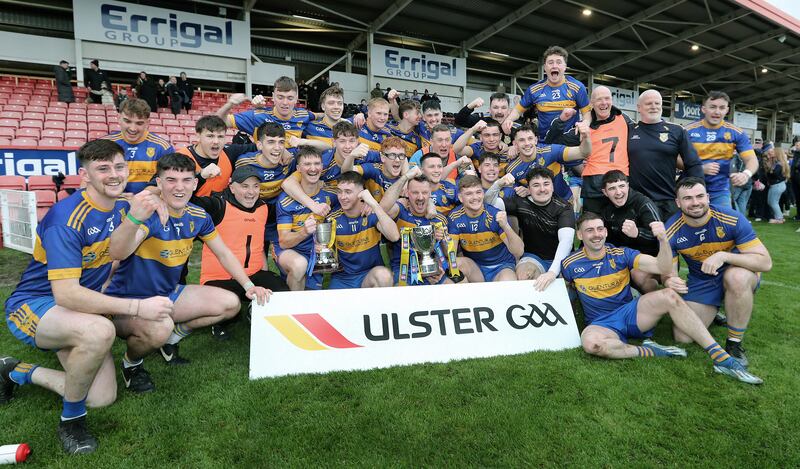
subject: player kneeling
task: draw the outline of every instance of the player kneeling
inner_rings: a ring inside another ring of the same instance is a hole
[[[665,289],[649,293],[634,299],[630,287],[630,273],[632,269],[640,269],[645,272],[667,276],[671,274],[672,251],[662,222],[650,225],[659,242],[658,259],[629,248],[619,248],[606,244],[607,231],[600,216],[586,211],[577,222],[578,236],[585,246],[563,260],[562,277],[574,284],[582,304],[587,325],[581,336],[583,348],[587,353],[607,358],[620,358],[670,356],[686,356],[686,350],[677,347],[663,346],[649,340],[638,346],[627,344],[628,339],[649,338],[659,320],[668,313],[676,327],[702,347],[712,358],[715,371],[735,378],[749,384],[762,384],[761,379],[747,372],[743,366],[720,347],[697,316],[673,289]]]
[[[384,266],[380,248],[381,234],[390,242],[397,242],[400,237],[397,225],[386,213],[368,190],[364,190],[364,178],[354,170],[342,174],[338,180],[338,199],[341,209],[331,213],[328,218],[335,224],[335,243],[343,271],[332,274],[329,289],[388,287],[392,285],[392,272]],[[365,206],[372,210],[371,214],[363,216]]]

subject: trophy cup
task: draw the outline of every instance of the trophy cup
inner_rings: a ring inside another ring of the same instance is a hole
[[[325,273],[334,272],[338,270],[339,265],[335,251],[332,248],[332,235],[333,223],[329,221],[317,223],[314,235],[314,241],[322,247],[317,255],[317,259],[313,271],[315,273]]]
[[[428,277],[436,275],[439,269],[438,263],[432,254],[435,246],[434,228],[431,224],[426,226],[419,226],[412,228],[411,235],[414,250],[418,252],[421,256],[419,263],[419,270],[422,277]]]

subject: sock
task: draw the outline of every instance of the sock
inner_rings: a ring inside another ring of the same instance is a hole
[[[10,379],[20,386],[32,383],[31,382],[31,378],[34,370],[40,366],[28,363],[20,362],[16,366],[9,374]]]
[[[704,349],[709,355],[713,361],[715,365],[719,365],[728,366],[732,361],[736,361],[716,342],[715,342],[710,345]]]
[[[741,342],[744,334],[747,328],[737,328],[732,326],[729,324],[727,325],[728,331],[728,335],[727,339],[730,341]]]
[[[172,345],[176,344],[191,333],[191,329],[186,326],[187,325],[180,323],[182,324],[175,324],[172,334],[169,337],[166,343]]]
[[[670,354],[665,351],[658,348],[645,345],[640,346],[636,346],[638,353],[638,357],[658,357],[669,356]]]
[[[126,352],[123,358],[122,363],[123,367],[127,369],[130,368],[141,365],[143,362],[143,358],[141,358],[137,361],[134,361],[130,360]]]
[[[83,398],[82,400],[74,402],[67,401],[65,398],[63,401],[63,409],[61,417],[61,420],[64,421],[76,419],[84,416],[87,414],[86,407],[86,398]]]

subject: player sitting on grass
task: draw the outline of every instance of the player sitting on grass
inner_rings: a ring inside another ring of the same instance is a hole
[[[762,384],[761,379],[749,373],[743,366],[720,347],[697,316],[673,289],[664,289],[633,298],[630,286],[630,270],[639,269],[649,273],[670,276],[672,267],[672,252],[662,222],[652,223],[651,229],[660,242],[658,259],[629,248],[618,248],[606,244],[607,231],[600,216],[586,211],[577,221],[578,237],[585,245],[563,261],[562,277],[574,285],[583,306],[587,325],[581,335],[582,345],[587,353],[606,358],[624,358],[665,356],[680,357],[687,356],[683,348],[661,345],[649,340],[638,346],[626,343],[629,339],[650,338],[659,319],[668,314],[677,328],[701,346],[712,358],[715,371],[749,384]]]

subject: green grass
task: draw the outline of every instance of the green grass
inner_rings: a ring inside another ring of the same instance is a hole
[[[190,366],[173,370],[155,356],[145,361],[158,387],[155,393],[136,397],[121,389],[116,404],[106,409],[90,410],[90,426],[101,441],[98,453],[80,458],[62,455],[55,432],[61,399],[33,385],[17,390],[17,399],[0,410],[0,445],[27,441],[33,449],[32,464],[56,467],[155,467],[169,465],[182,467],[445,466],[551,467],[555,466],[800,467],[800,436],[796,426],[800,416],[800,352],[796,342],[800,336],[798,269],[800,254],[797,224],[771,225],[756,223],[757,232],[773,254],[774,266],[757,294],[754,318],[746,336],[752,371],[766,380],[762,387],[747,386],[715,374],[705,353],[696,346],[689,347],[689,358],[678,360],[663,359],[608,361],[586,356],[579,349],[358,372],[344,372],[248,381],[249,334],[245,320],[235,325],[233,342],[217,343],[207,331],[199,331],[182,343],[181,353],[194,360]],[[28,260],[28,256],[0,249],[0,298],[5,301]],[[0,353],[55,367],[55,356],[23,346],[4,327],[0,333]],[[670,344],[670,323],[665,319],[657,330],[656,339]],[[726,331],[717,327],[711,331],[722,341]],[[123,349],[119,342],[113,350],[118,362]]]

